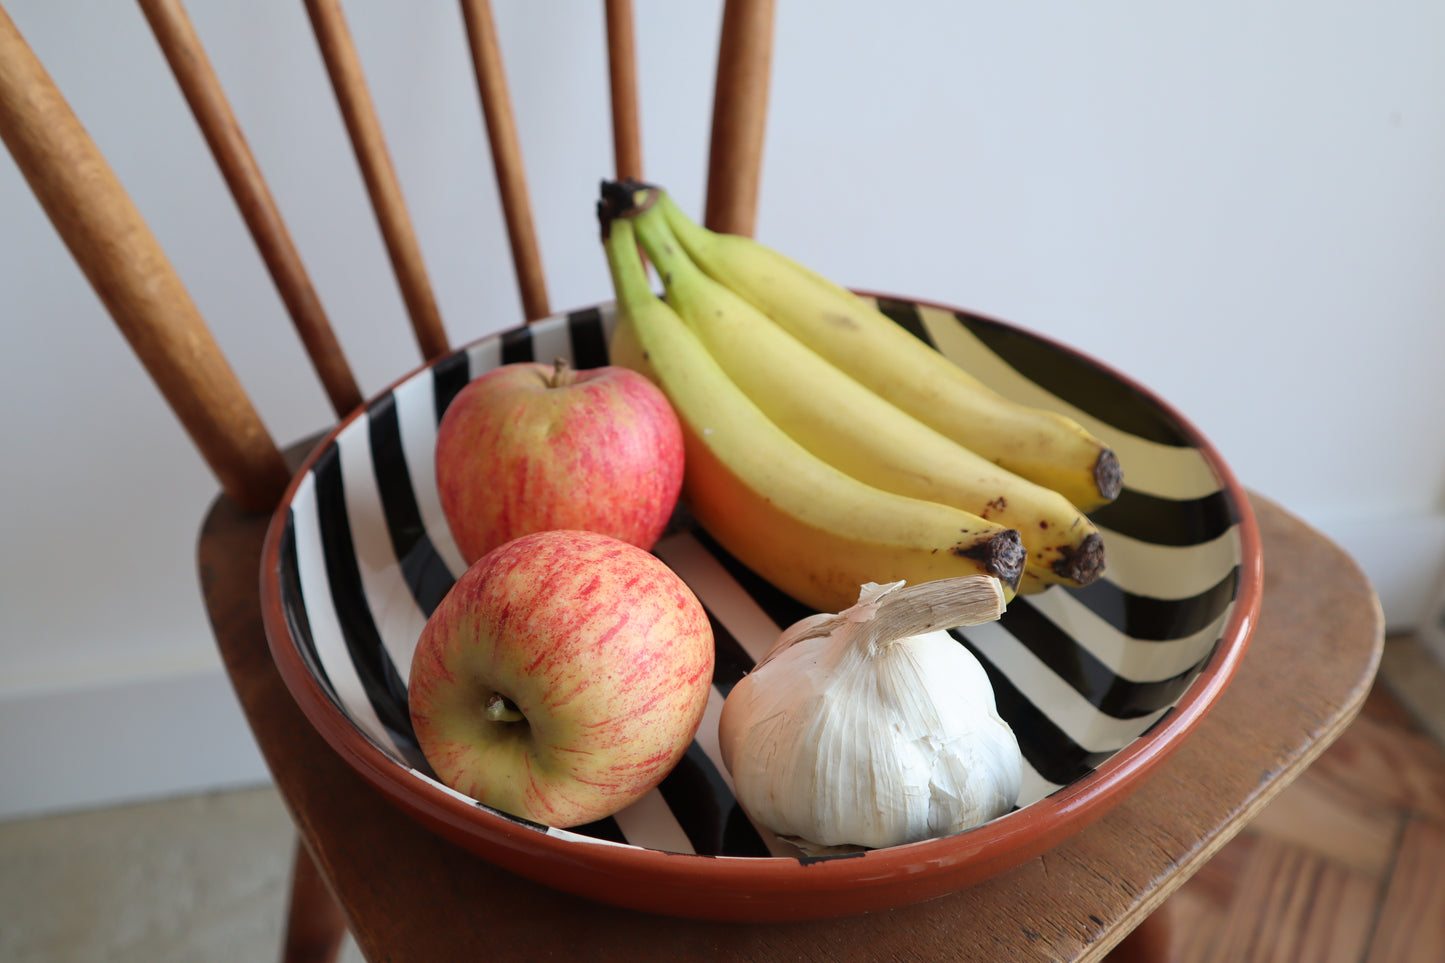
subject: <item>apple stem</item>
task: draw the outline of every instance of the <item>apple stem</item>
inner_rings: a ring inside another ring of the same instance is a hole
[[[556,388],[565,387],[572,384],[575,380],[575,373],[570,367],[565,358],[559,357],[554,360],[554,369],[548,383],[549,387]]]
[[[499,693],[493,693],[487,700],[485,706],[485,715],[488,720],[500,722],[516,722],[524,720],[524,716],[511,701]]]

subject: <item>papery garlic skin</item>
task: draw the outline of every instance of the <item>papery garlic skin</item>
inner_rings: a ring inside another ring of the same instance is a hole
[[[890,847],[967,830],[1012,810],[1021,789],[1022,763],[1015,735],[998,713],[991,683],[977,659],[944,629],[892,641],[859,641],[873,600],[865,596],[828,635],[791,642],[789,636],[807,635],[801,624],[783,635],[769,656],[731,690],[720,717],[719,743],[740,803],[755,820],[780,836],[798,838],[818,846]]]

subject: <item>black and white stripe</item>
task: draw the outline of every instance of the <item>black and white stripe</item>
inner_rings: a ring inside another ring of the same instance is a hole
[[[979,658],[993,682],[1000,710],[1018,734],[1028,771],[1022,807],[1084,776],[1166,716],[1218,649],[1240,589],[1243,563],[1237,506],[1198,446],[1197,436],[1151,397],[1085,358],[997,321],[889,299],[879,303],[885,313],[1005,395],[1065,412],[1105,439],[1122,459],[1126,488],[1118,500],[1093,515],[1104,536],[1109,563],[1104,579],[1081,591],[1058,589],[1015,600],[1001,621],[953,633]],[[406,679],[414,640],[463,567],[437,501],[432,457],[438,420],[458,390],[483,371],[512,361],[566,359],[579,369],[604,364],[613,317],[609,305],[564,315],[480,341],[422,370],[368,406],[327,444],[296,489],[283,539],[278,580],[293,643],[330,700],[380,751],[416,778],[439,787],[417,748],[406,711]],[[655,551],[691,585],[711,617],[718,655],[708,716],[686,758],[658,789],[632,808],[593,825],[560,831],[517,821],[561,839],[713,855],[760,856],[781,851],[738,808],[716,746],[716,715],[728,692],[766,650],[781,629],[811,612],[744,568],[703,532],[670,535]]]

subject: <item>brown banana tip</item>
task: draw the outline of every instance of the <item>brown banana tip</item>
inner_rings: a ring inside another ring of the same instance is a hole
[[[1052,567],[1055,573],[1082,586],[1087,585],[1098,579],[1105,569],[1105,555],[1103,538],[1095,531],[1089,534],[1076,546],[1066,547]]]
[[[611,227],[615,216],[613,210],[606,200],[602,199],[597,202],[596,209],[601,239],[605,242],[610,237]]]
[[[1122,489],[1123,473],[1116,454],[1110,449],[1106,448],[1100,452],[1094,468],[1094,476],[1100,495],[1111,502],[1118,497]]]
[[[986,571],[1011,588],[1017,588],[1023,570],[1026,554],[1018,530],[1007,529],[984,541],[955,549],[955,554],[972,559],[982,564]]]
[[[602,179],[600,187],[601,200],[598,206],[607,205],[611,218],[632,216],[651,206],[660,190],[656,186],[631,178],[616,181]]]

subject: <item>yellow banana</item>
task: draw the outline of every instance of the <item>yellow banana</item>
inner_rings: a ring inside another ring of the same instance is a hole
[[[689,255],[706,273],[738,294],[822,356],[890,402],[969,449],[1016,474],[1062,494],[1081,511],[1090,511],[1118,497],[1122,479],[1116,454],[1074,420],[1057,413],[1017,403],[1002,397],[849,291],[748,237],[712,232],[686,216],[662,191],[657,199],[673,231]]]
[[[633,222],[644,249],[664,280],[667,301],[695,333],[726,374],[772,422],[822,460],[872,486],[903,495],[949,505],[1019,531],[1027,556],[1019,591],[1027,594],[1059,583],[1078,586],[1090,583],[1103,571],[1104,544],[1093,524],[1063,496],[1011,473],[954,442],[877,395],[807,347],[691,262],[672,234],[663,210],[653,203],[655,189],[640,193]]]
[[[610,217],[603,203],[604,244],[618,300],[618,330],[612,362],[632,366],[655,380],[674,406],[684,429],[686,463],[683,500],[696,519],[720,544],[754,572],[794,598],[821,611],[838,611],[854,602],[862,583],[905,580],[911,584],[959,575],[987,573],[1000,579],[1012,599],[1026,555],[1017,532],[946,506],[897,495],[868,486],[816,458],[781,431],[732,383],[672,308],[651,292],[630,222]]]

